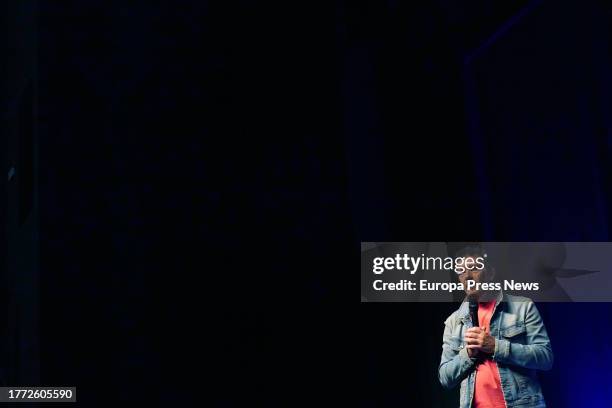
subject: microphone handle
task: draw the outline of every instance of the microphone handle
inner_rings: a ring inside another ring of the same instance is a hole
[[[479,327],[478,314],[478,302],[472,299],[471,299],[469,303],[469,309],[473,327]]]
[[[477,308],[476,310],[472,310],[471,317],[473,325],[473,327],[479,327],[478,316]]]

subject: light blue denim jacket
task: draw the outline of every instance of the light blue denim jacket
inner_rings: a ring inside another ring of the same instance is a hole
[[[540,315],[535,305],[530,299],[504,294],[499,291],[490,324],[490,332],[496,339],[495,349],[491,359],[497,363],[504,397],[507,407],[538,408],[546,406],[535,370],[549,370],[553,363],[553,354],[548,336]],[[463,339],[465,330],[472,327],[468,302],[464,301],[458,309],[446,319],[443,337],[442,355],[439,367],[439,380],[444,388],[451,389],[461,383],[460,394],[460,408],[468,408],[472,406],[475,378],[475,359],[468,356]]]

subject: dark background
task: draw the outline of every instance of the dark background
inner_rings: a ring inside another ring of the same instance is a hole
[[[279,1],[89,1],[41,2],[22,16],[36,15],[36,63],[25,60],[4,76],[11,85],[33,66],[31,88],[7,89],[6,128],[27,129],[27,123],[7,107],[31,101],[34,130],[7,132],[6,169],[14,161],[21,163],[13,187],[1,176],[9,199],[3,210],[5,225],[26,225],[20,230],[7,228],[7,248],[19,248],[30,267],[6,264],[9,318],[3,350],[7,384],[76,385],[81,406],[140,401],[163,404],[203,403],[213,406],[291,406],[353,403],[358,397],[361,406],[456,406],[456,395],[441,391],[436,375],[443,321],[456,305],[360,304],[349,272],[357,270],[359,241],[571,241],[609,240],[612,127],[610,111],[610,7],[604,2],[513,1],[500,3],[439,0],[430,2],[370,1],[283,2]],[[542,305],[558,363],[542,380],[550,406],[604,406],[612,400],[605,386],[610,359],[609,304]],[[7,2],[6,16],[19,15],[18,5],[30,2]],[[7,41],[7,57],[26,48]]]

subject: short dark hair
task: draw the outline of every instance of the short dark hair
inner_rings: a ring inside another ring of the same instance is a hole
[[[464,243],[456,243],[458,244],[462,244],[460,247],[459,245],[455,246],[454,256],[455,258],[462,257],[473,256],[482,258],[486,269],[489,267],[489,260],[486,251],[479,242],[470,243],[466,242]]]
[[[471,245],[469,245],[469,244],[455,251],[455,257],[462,257],[470,255],[482,256],[483,258],[486,253],[485,251],[479,243],[475,243]]]

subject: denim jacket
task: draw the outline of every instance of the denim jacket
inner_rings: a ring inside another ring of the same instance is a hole
[[[553,363],[553,354],[548,336],[540,315],[534,303],[527,298],[503,294],[499,291],[490,324],[490,332],[495,338],[495,349],[491,359],[497,363],[504,397],[507,407],[538,408],[546,406],[535,370],[549,370]],[[472,326],[469,310],[469,303],[465,300],[458,309],[446,319],[443,337],[442,355],[439,367],[439,380],[444,388],[451,389],[460,384],[460,408],[468,408],[472,406],[474,392],[476,359],[469,357],[463,340],[465,331]]]

